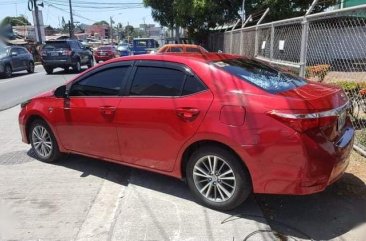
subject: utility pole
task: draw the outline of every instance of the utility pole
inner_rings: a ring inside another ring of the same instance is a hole
[[[34,11],[36,23],[35,22],[35,26],[37,33],[38,37],[37,42],[38,44],[42,44],[42,37],[41,33],[39,16],[39,11],[38,7],[37,0],[32,0],[33,2]],[[32,11],[29,4],[28,5],[28,9]]]
[[[110,18],[110,43],[113,44],[113,21],[111,15]]]
[[[74,38],[74,28],[73,30],[74,24],[73,18],[72,5],[71,0],[69,0],[69,4],[70,18],[70,38]]]

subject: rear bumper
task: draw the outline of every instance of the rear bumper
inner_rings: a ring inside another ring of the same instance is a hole
[[[354,137],[354,129],[350,123],[344,129],[340,138],[333,142],[328,141],[319,134],[319,139],[311,138],[305,135],[298,135],[296,143],[289,145],[278,143],[270,146],[262,147],[264,151],[272,154],[261,158],[260,162],[256,161],[257,169],[255,175],[253,175],[253,187],[255,193],[303,195],[324,191],[327,187],[341,178],[349,164],[349,157],[353,147]]]
[[[42,58],[42,65],[44,66],[56,68],[57,67],[69,67],[74,65],[75,64],[70,57],[66,59],[54,60],[43,60]]]
[[[97,61],[106,61],[114,58],[114,56],[98,56],[94,55],[94,59]]]

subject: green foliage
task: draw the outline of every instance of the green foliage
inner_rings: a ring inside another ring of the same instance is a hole
[[[366,88],[366,82],[362,82],[352,81],[342,80],[344,81],[340,81],[330,82],[333,84],[340,87],[347,92],[357,93],[361,90]]]
[[[357,132],[356,131],[356,136],[359,143],[365,147],[366,147],[366,129],[363,129],[361,130]]]
[[[0,25],[3,26],[9,25],[13,26],[24,25],[31,25],[30,23],[24,15],[19,15],[21,16],[15,17],[7,16],[2,20]]]
[[[207,37],[209,29],[221,25],[234,22],[241,17],[238,13],[242,5],[242,0],[143,0],[145,7],[152,7],[152,18],[163,26],[168,27],[172,29],[177,26],[182,27],[187,29],[190,37],[205,38]],[[269,6],[271,12],[265,20],[275,20],[304,15],[306,11],[310,6],[312,1],[306,0],[246,0],[245,8],[247,16],[252,13],[266,9]],[[330,0],[328,1],[321,1],[313,12],[321,11],[338,0]],[[260,14],[253,19],[258,21]]]
[[[107,21],[103,20],[101,21],[99,21],[92,24],[94,25],[109,25],[109,23]]]

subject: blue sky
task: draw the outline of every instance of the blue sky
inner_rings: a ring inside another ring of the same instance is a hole
[[[103,1],[99,0],[72,0],[75,6],[73,10],[74,14],[74,21],[87,24],[91,24],[96,21],[105,20],[109,22],[110,15],[116,23],[120,22],[125,26],[129,22],[132,26],[137,26],[145,21],[147,23],[154,23],[158,25],[151,17],[151,9],[142,7],[138,3],[142,3],[142,0],[109,0]],[[54,27],[58,27],[63,17],[67,22],[70,16],[68,13],[68,0],[44,0],[44,8],[40,8],[43,13],[44,24],[53,26]],[[7,16],[25,15],[32,24],[33,22],[32,15],[27,6],[27,0],[0,0],[0,20]],[[126,6],[130,6],[128,9],[122,9],[126,7],[116,7],[116,4],[123,4],[128,3]],[[95,4],[88,4],[88,8],[82,8],[83,4],[92,3],[95,2]],[[98,7],[101,3],[104,7]],[[129,5],[128,4],[136,3],[136,5]],[[137,8],[130,8],[130,7],[134,7],[140,6]],[[76,5],[81,4],[79,7]]]

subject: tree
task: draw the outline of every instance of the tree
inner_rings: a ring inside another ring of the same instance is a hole
[[[109,25],[109,23],[107,21],[103,20],[101,21],[99,21],[92,24],[94,25]]]
[[[1,22],[1,26],[12,25],[10,26],[25,25],[31,25],[31,24],[24,15],[19,15],[21,16],[15,17],[8,16],[4,18]]]
[[[246,0],[245,8],[247,15],[256,12],[263,11],[267,8],[271,8],[268,14],[265,18],[267,22],[289,18],[303,16],[312,4],[312,1],[306,0],[250,0]],[[314,8],[313,12],[321,12],[330,6],[337,4],[338,0],[329,0],[325,1],[320,1]],[[261,16],[255,16],[258,18]]]
[[[152,18],[162,25],[171,29],[178,26],[187,29],[190,37],[195,39],[202,40],[207,36],[209,29],[229,23],[232,23],[241,18],[238,13],[242,5],[242,0],[144,0],[145,7],[152,7]],[[276,20],[304,15],[306,11],[310,6],[312,1],[306,0],[246,0],[245,5],[246,15],[265,10],[268,6],[270,9],[269,15],[266,17],[266,21]],[[319,12],[334,4],[338,0],[328,0],[319,2],[313,12]],[[257,14],[257,21],[261,14]]]

